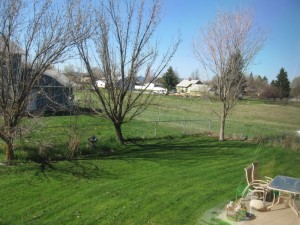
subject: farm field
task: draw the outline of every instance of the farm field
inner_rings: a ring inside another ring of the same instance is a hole
[[[290,131],[295,131],[300,129],[300,122],[299,118],[300,108],[300,104],[291,103],[289,104],[275,104],[272,102],[265,102],[264,100],[244,99],[237,103],[236,107],[229,113],[227,125],[236,127],[257,126],[259,131],[267,128],[275,130]],[[150,117],[149,114],[155,115],[151,119],[155,120],[160,113],[163,117],[163,113],[170,115],[168,119],[172,119],[172,115],[177,119],[182,118],[196,120],[210,120],[216,123],[217,128],[219,127],[218,117],[213,111],[220,111],[220,103],[216,101],[211,101],[194,97],[164,96],[157,96],[156,105],[149,109],[148,114],[141,116],[144,117]]]
[[[125,146],[120,146],[116,141],[113,127],[110,122],[100,116],[75,115],[40,118],[38,122],[40,126],[36,127],[30,135],[20,138],[16,143],[16,164],[12,166],[0,166],[0,224],[110,224],[115,225],[122,224],[204,224],[206,212],[214,208],[221,208],[231,200],[235,199],[236,195],[245,184],[244,167],[256,160],[260,162],[260,174],[272,177],[279,175],[299,177],[300,165],[300,155],[298,151],[274,146],[263,142],[242,141],[238,138],[219,143],[216,138],[207,136],[207,127],[213,132],[218,123],[213,123],[217,118],[211,109],[218,107],[218,103],[205,101],[195,98],[186,98],[175,96],[155,96],[155,104],[137,119],[123,125],[124,136],[127,140]],[[242,100],[231,115],[228,124],[234,130],[247,128],[254,133],[249,127],[256,127],[256,134],[268,135],[265,131],[267,127],[271,135],[277,136],[283,130],[294,134],[300,127],[299,117],[300,105],[280,105],[265,103],[261,101]],[[77,157],[72,159],[67,157],[70,153],[69,145],[73,137],[79,138],[79,149],[74,153]],[[47,154],[54,158],[50,164],[42,165],[31,160],[38,161]],[[89,146],[87,139],[93,134],[99,139],[94,147]],[[4,160],[4,152],[0,153],[0,162]],[[202,120],[206,128],[201,130]],[[0,142],[0,148],[4,150],[4,145]],[[39,160],[33,157],[39,155]]]
[[[231,133],[242,130],[251,129],[251,136],[254,136],[256,131],[259,134],[271,134],[275,131],[285,133],[295,132],[300,129],[300,122],[299,118],[300,108],[300,103],[290,102],[276,102],[254,99],[245,98],[238,102],[236,106],[229,114],[227,122],[227,130]],[[213,101],[193,96],[176,96],[154,95],[153,104],[137,119],[139,120],[156,122],[160,120],[163,121],[177,121],[190,120],[202,126],[206,129],[208,128],[208,121],[211,121],[210,128],[213,132],[218,132],[219,126],[219,119],[214,111],[219,112],[221,108],[221,104],[217,101]],[[96,108],[98,106],[96,97],[89,93],[77,92],[77,99],[83,106],[87,105],[84,103],[87,98]]]

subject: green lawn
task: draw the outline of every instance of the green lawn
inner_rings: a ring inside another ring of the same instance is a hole
[[[155,139],[126,144],[126,148],[111,155],[86,158],[70,161],[61,161],[52,163],[53,168],[46,167],[43,172],[38,164],[20,163],[11,167],[0,166],[0,197],[0,224],[110,224],[114,225],[135,224],[160,224],[164,225],[173,224],[204,224],[202,217],[206,211],[216,207],[221,207],[230,200],[235,198],[235,191],[241,182],[244,182],[244,173],[243,168],[254,160],[259,160],[261,167],[261,175],[274,176],[278,174],[299,177],[300,165],[300,157],[299,153],[283,149],[260,146],[247,142],[232,141],[228,142],[219,142],[213,139],[201,136],[192,136],[188,137]]]
[[[245,181],[243,168],[256,160],[260,161],[260,174],[273,177],[280,174],[289,176],[300,177],[300,156],[299,152],[263,144],[246,141],[231,141],[219,142],[215,139],[204,136],[185,136],[194,133],[207,133],[207,128],[217,132],[218,120],[212,110],[220,107],[219,103],[206,101],[198,98],[171,96],[155,96],[155,104],[133,122],[124,124],[123,129],[127,143],[124,147],[117,144],[112,123],[99,116],[65,116],[39,118],[38,125],[30,135],[19,137],[14,144],[18,160],[14,166],[0,166],[0,225],[39,224],[110,224],[114,225],[133,224],[166,224],[206,224],[202,218],[213,208],[221,208],[236,196],[236,190],[243,186]],[[231,114],[227,122],[227,135],[232,131],[239,135],[258,135],[279,137],[279,142],[289,142],[281,136],[286,131],[293,133],[300,128],[299,114],[300,110],[299,105],[268,104],[262,101],[242,100]],[[78,158],[70,161],[64,160],[67,155],[69,142],[76,134],[79,140]],[[29,161],[37,155],[42,158],[46,155],[55,160],[43,171],[38,163]],[[99,140],[94,149],[89,145],[86,139],[95,134]],[[5,157],[1,151],[0,161],[4,161]],[[0,148],[4,149],[3,142],[0,142]],[[29,124],[35,124],[30,118]]]

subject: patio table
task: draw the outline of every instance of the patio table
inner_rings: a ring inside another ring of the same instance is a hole
[[[294,200],[296,196],[300,194],[300,179],[286,176],[282,176],[280,175],[275,177],[267,187],[268,189],[273,190],[279,191],[279,195],[276,204],[275,201],[275,197],[272,204],[272,205],[267,208],[269,209],[280,202],[280,198],[284,193],[288,194],[288,203],[291,209],[299,216],[299,212],[297,208]]]

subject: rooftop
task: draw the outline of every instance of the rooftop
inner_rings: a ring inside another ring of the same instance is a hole
[[[70,80],[67,76],[54,69],[49,69],[45,71],[44,74],[53,78],[58,81],[58,82],[64,86],[76,86],[76,84]]]
[[[188,87],[193,84],[201,84],[201,81],[199,80],[191,80],[186,79],[182,80],[179,84],[178,82],[177,87]]]

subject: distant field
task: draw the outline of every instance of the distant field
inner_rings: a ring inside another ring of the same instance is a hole
[[[296,138],[296,131],[300,129],[300,104],[291,103],[287,104],[268,102],[261,100],[248,99],[240,101],[229,115],[226,124],[225,134],[229,137],[240,138],[258,138],[267,137],[278,138],[282,139],[286,136]],[[154,106],[150,107],[146,112],[141,115],[139,119],[145,121],[158,121],[156,124],[166,125],[181,130],[182,134],[205,132],[205,133],[212,132],[216,134],[219,132],[219,118],[215,112],[220,111],[220,102],[205,100],[194,97],[166,96],[157,96]],[[163,121],[161,124],[159,121]]]
[[[288,105],[270,103],[270,102],[265,103],[262,101],[247,99],[238,102],[236,106],[230,114],[228,118],[229,122],[235,122],[244,124],[261,125],[273,128],[292,130],[300,129],[300,122],[299,118],[300,112],[300,104],[286,104]],[[218,118],[214,111],[219,111],[221,107],[219,102],[200,99],[195,97],[187,97],[187,98],[176,96],[160,96],[155,100],[156,106],[148,109],[149,111],[157,114],[164,113],[173,114],[173,116],[195,119],[206,119],[217,120]]]
[[[229,115],[227,121],[227,130],[230,135],[236,132],[236,133],[249,132],[248,136],[253,137],[256,133],[269,135],[271,133],[294,133],[300,129],[300,103],[275,102],[255,99],[243,99],[237,103],[237,105]],[[202,99],[198,97],[187,96],[155,95],[153,103],[137,120],[150,121],[178,121],[186,121],[190,124],[194,124],[206,130],[208,128],[217,133],[219,129],[219,119],[215,112],[219,112],[221,108],[219,101],[211,101],[206,99]],[[99,107],[97,100],[93,94],[80,92],[77,97],[83,106],[86,101],[92,101],[95,107]],[[195,121],[190,123],[188,120]]]

